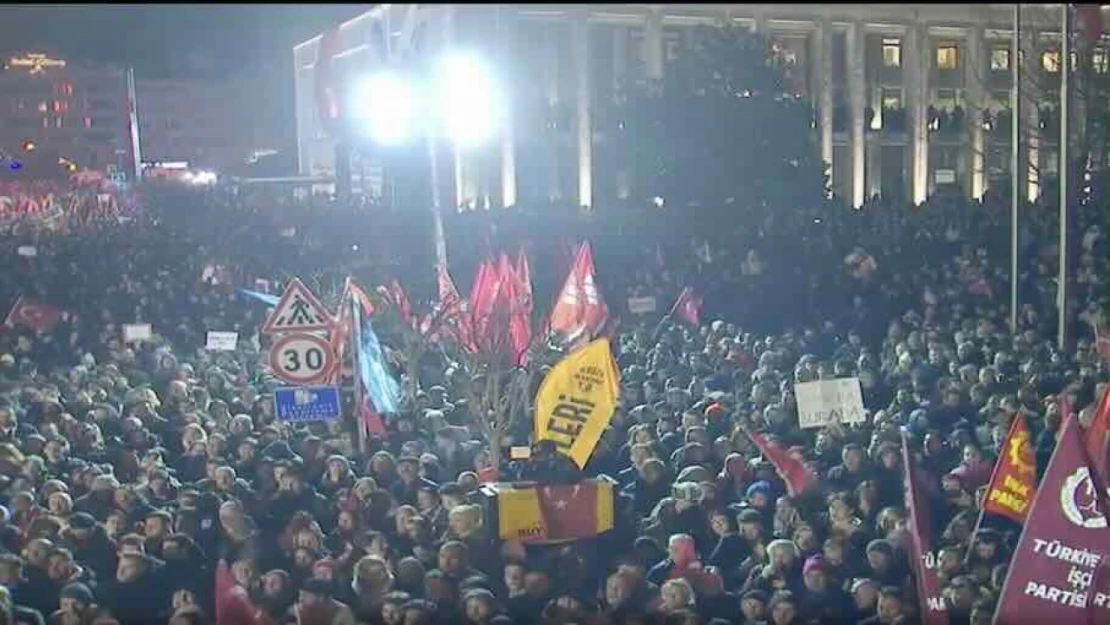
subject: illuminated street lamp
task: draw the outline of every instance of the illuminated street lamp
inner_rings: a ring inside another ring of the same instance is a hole
[[[423,137],[428,152],[437,263],[447,266],[446,243],[442,220],[436,139],[446,139],[459,148],[477,147],[494,134],[498,119],[496,82],[488,66],[478,57],[468,53],[455,52],[441,57],[427,77],[408,75],[390,69],[364,78],[355,85],[351,94],[351,116],[374,143],[385,146],[402,145],[415,137]]]

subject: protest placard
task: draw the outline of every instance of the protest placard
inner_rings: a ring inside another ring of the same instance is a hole
[[[233,351],[237,349],[238,332],[209,331],[206,336],[206,345],[205,349],[209,351]]]
[[[848,424],[866,421],[859,378],[842,378],[838,379],[801,383],[795,385],[795,396],[797,401],[800,427],[805,428],[824,427],[833,423]]]
[[[641,315],[653,313],[657,310],[657,305],[656,298],[650,297],[634,297],[628,299],[628,306],[630,314]]]
[[[124,343],[131,343],[151,340],[153,335],[151,324],[124,324],[122,328]]]

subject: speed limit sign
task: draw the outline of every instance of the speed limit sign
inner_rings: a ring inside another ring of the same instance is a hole
[[[268,361],[274,375],[289,384],[302,385],[321,383],[331,371],[335,363],[335,357],[331,345],[325,338],[312,334],[298,333],[285,335],[274,341],[270,349]]]

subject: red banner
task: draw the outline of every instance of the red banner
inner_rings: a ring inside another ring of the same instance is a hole
[[[922,481],[918,474],[918,469],[910,452],[906,434],[902,432],[902,457],[903,461],[905,498],[909,523],[911,569],[915,579],[919,604],[920,620],[921,625],[948,625],[949,618],[941,590],[938,559],[933,552],[932,523],[929,515],[930,507],[924,497],[922,490]]]
[[[1104,516],[1105,492],[1092,472],[1083,447],[1078,419],[1067,418],[1058,436],[1057,443],[1030,509],[1003,586],[995,619],[996,625],[1024,625],[1028,623],[1110,623],[1110,590],[1104,570],[1104,556],[1110,545],[1110,529]]]
[[[818,479],[803,463],[781,447],[768,442],[761,434],[744,429],[745,433],[762,454],[775,468],[780,477],[784,480],[791,496],[798,496],[817,483]]]

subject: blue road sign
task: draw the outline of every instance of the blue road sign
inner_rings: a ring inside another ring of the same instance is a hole
[[[340,392],[338,388],[330,386],[283,387],[274,391],[274,405],[276,418],[281,421],[294,422],[328,421],[338,418],[341,414]]]

